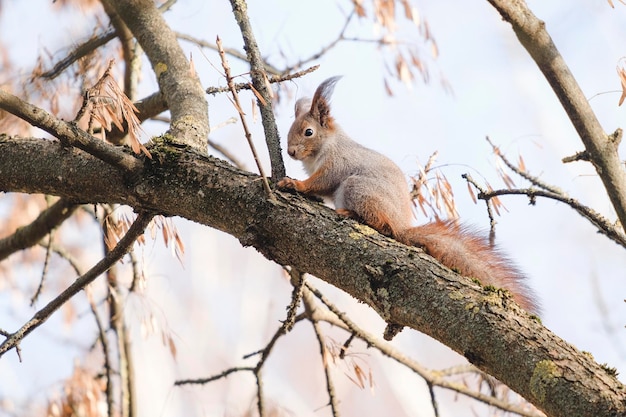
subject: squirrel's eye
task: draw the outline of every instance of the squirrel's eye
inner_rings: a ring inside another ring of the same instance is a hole
[[[304,135],[307,137],[309,137],[313,135],[313,129],[309,128],[308,128],[304,131]]]

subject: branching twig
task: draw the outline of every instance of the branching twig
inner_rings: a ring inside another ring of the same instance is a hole
[[[506,195],[524,195],[528,196],[530,200],[530,204],[535,204],[537,197],[543,197],[559,201],[567,205],[589,221],[597,228],[599,232],[605,235],[610,239],[622,246],[626,248],[626,236],[607,219],[603,216],[591,208],[582,204],[575,199],[568,196],[537,189],[528,188],[526,189],[506,189],[494,190],[487,192],[480,192],[478,198],[486,200],[497,196]]]
[[[327,349],[325,343],[325,339],[315,315],[316,308],[315,301],[310,291],[307,291],[307,294],[303,296],[303,301],[308,318],[311,323],[318,341],[325,377],[327,390],[329,397],[329,403],[333,417],[339,417],[340,413],[339,412],[337,399],[333,380],[331,376]]]
[[[534,185],[555,194],[559,194],[564,195],[565,193],[557,187],[551,185],[539,179],[538,177],[531,175],[526,171],[519,168],[509,161],[508,159],[490,139],[487,135],[486,139],[492,148],[493,151],[498,157],[507,167],[518,175],[530,182]]]
[[[234,88],[233,79],[230,72],[230,67],[225,55],[224,51],[222,48],[221,40],[218,35],[216,42],[222,62],[222,65],[224,69],[227,83],[232,94],[233,99],[233,103],[240,117],[240,118],[248,144],[251,150],[265,189],[269,198],[273,198],[273,194],[264,171],[249,130],[247,124],[244,113],[241,107],[236,89]]]
[[[204,40],[199,39],[189,35],[178,32],[175,32],[178,38],[186,41],[191,42],[201,47],[210,49],[215,51],[219,51],[219,48],[217,44],[214,44]],[[236,49],[232,48],[226,48],[222,47],[225,53],[233,57],[246,62],[249,62],[247,56],[243,53]],[[264,61],[263,64],[265,71],[276,76],[284,74],[289,71],[279,69]]]
[[[124,256],[130,249],[138,237],[143,233],[153,216],[152,214],[146,213],[140,213],[128,231],[111,252],[88,271],[77,279],[65,290],[41,309],[35,313],[35,315],[17,331],[9,335],[0,345],[0,357],[13,348],[18,348],[20,342],[25,337],[42,324],[60,307]]]
[[[250,72],[254,89],[258,92],[257,99],[259,107],[271,164],[272,180],[277,181],[285,176],[285,170],[281,150],[280,139],[273,111],[271,95],[267,82],[268,78],[264,68],[264,63],[255,38],[247,13],[247,5],[245,0],[230,0],[233,9],[233,13],[241,31],[244,42],[244,48],[251,68]]]
[[[491,211],[490,201],[495,197],[503,195],[526,195],[530,200],[530,204],[535,205],[537,196],[552,199],[564,203],[581,215],[596,227],[598,231],[620,245],[626,248],[626,236],[621,229],[612,224],[609,220],[591,208],[582,204],[577,200],[568,196],[566,193],[558,188],[543,181],[511,163],[499,150],[487,136],[487,140],[500,160],[511,170],[535,186],[541,188],[486,190],[482,187],[468,174],[463,174],[462,177],[471,184],[479,191],[478,198],[486,202],[490,219],[493,225],[493,215]]]
[[[319,67],[319,65],[315,65],[303,70],[288,74],[268,77],[268,82],[272,84],[281,82],[288,81],[298,78],[317,70]],[[230,86],[224,87],[210,87],[206,89],[206,93],[213,95],[217,94],[231,91]],[[236,91],[245,90],[250,90],[253,88],[250,83],[235,83],[234,87]]]
[[[294,70],[300,68],[304,65],[310,62],[317,60],[323,56],[329,51],[342,41],[349,40],[345,37],[345,33],[352,19],[355,15],[354,10],[347,18],[339,34],[335,39],[325,46],[321,48],[318,52],[305,59],[303,59],[285,69],[284,73],[292,72]]]
[[[78,276],[83,275],[77,261],[73,258],[71,254],[69,253],[62,247],[52,244],[50,247],[51,251],[56,254],[61,258],[67,261],[70,266]],[[39,245],[45,248],[49,245],[40,243]]]
[[[327,319],[319,309],[315,310],[318,320],[323,320],[336,325],[336,319],[340,320],[344,327],[370,346],[376,348],[384,355],[407,367],[424,379],[427,383],[433,386],[448,389],[500,409],[518,414],[527,417],[543,417],[543,414],[528,409],[491,396],[486,395],[470,389],[466,386],[446,380],[435,371],[431,371],[425,368],[414,360],[408,357],[393,347],[388,343],[382,341],[362,329],[351,320],[323,295],[320,291],[313,287],[310,283],[305,283],[305,297],[308,290],[325,305],[333,316]]]
[[[93,36],[85,42],[73,48],[68,54],[68,55],[56,63],[51,70],[46,71],[41,74],[41,78],[53,79],[60,75],[65,70],[79,60],[117,37],[118,35],[115,29],[107,29],[106,32]],[[161,12],[168,10],[175,1],[170,0],[158,7]]]
[[[250,371],[254,374],[257,386],[257,405],[259,413],[259,416],[263,416],[264,410],[263,388],[261,371],[275,344],[281,336],[285,334],[282,326],[277,329],[277,330],[264,348],[260,350],[244,356],[244,359],[246,359],[260,354],[261,356],[254,367],[233,367],[211,377],[207,378],[180,380],[175,381],[174,385],[176,386],[190,384],[203,384],[221,379],[232,373],[242,371]],[[305,316],[301,315],[295,318],[295,322],[302,320]]]
[[[487,0],[499,12],[503,19],[510,23],[518,39],[543,73],[562,105],[584,145],[587,153],[606,189],[607,193],[620,221],[622,229],[626,228],[626,177],[618,151],[618,141],[614,141],[612,137],[618,137],[619,133],[607,136],[588,101],[547,31],[544,23],[533,14],[524,1],[518,0]]]
[[[206,378],[180,380],[174,381],[174,385],[177,386],[192,384],[204,384],[218,380],[236,372],[247,371],[252,372],[256,371],[254,367],[234,367],[224,371],[219,374]]]
[[[495,239],[495,228],[496,222],[494,216],[490,198],[485,198],[484,200],[485,202],[488,216],[490,225],[490,233],[489,235],[490,239],[490,243],[493,244]],[[466,174],[462,174],[462,178],[464,179],[473,186],[479,191],[479,197],[486,194],[487,192],[484,188],[473,179],[469,173],[464,173]]]

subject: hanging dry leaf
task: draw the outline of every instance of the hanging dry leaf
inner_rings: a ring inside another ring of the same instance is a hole
[[[407,85],[407,87],[411,87],[413,78],[406,61],[401,54],[397,54],[396,59],[396,68],[397,74],[399,79]]]
[[[144,153],[147,157],[151,158],[151,154],[140,141],[141,123],[137,116],[138,110],[121,89],[112,74],[114,60],[110,60],[107,68],[104,73],[95,85],[87,91],[88,108],[90,116],[89,126],[91,131],[94,120],[100,125],[103,139],[105,139],[105,130],[110,131],[114,124],[119,130],[124,131],[124,124],[127,124],[128,134],[128,139],[133,152],[138,153]]]
[[[249,83],[251,90],[254,94],[263,107],[267,105],[267,103],[263,98],[260,93],[256,90],[252,84],[253,83]]]
[[[612,0],[608,0],[609,5],[613,8],[614,8],[614,4]],[[621,3],[626,5],[626,2],[623,0],[619,0],[620,2]]]
[[[518,160],[518,169],[523,172],[526,172],[526,168],[525,165],[524,160],[521,154],[520,153]]]
[[[467,188],[472,200],[475,203],[473,204],[477,204],[477,198],[473,188],[469,182],[466,182]]]
[[[363,0],[353,0],[354,9],[357,16],[361,17],[365,17],[366,15],[365,9],[363,6]]]

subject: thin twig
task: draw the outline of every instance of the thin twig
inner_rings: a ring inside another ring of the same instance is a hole
[[[289,271],[289,273],[293,287],[290,305],[287,308],[287,317],[283,324],[282,328],[285,333],[291,331],[295,322],[297,310],[299,304],[302,297],[303,286],[305,282],[305,278],[303,273],[292,267]]]
[[[439,409],[435,394],[434,387],[433,383],[427,382],[427,385],[431,399],[431,403],[435,417],[439,417]]]
[[[319,65],[315,65],[310,67],[303,70],[292,73],[287,74],[278,76],[274,76],[268,77],[268,81],[270,84],[283,82],[292,80],[301,77],[319,69]],[[210,87],[205,90],[207,94],[215,95],[215,94],[227,92],[231,91],[231,87],[227,86],[225,87]],[[234,87],[237,91],[244,90],[252,90],[252,87],[250,83],[235,83]]]
[[[500,409],[518,414],[525,417],[544,417],[543,414],[530,410],[521,406],[515,405],[503,400],[474,391],[463,385],[449,381],[440,376],[436,371],[430,371],[389,344],[380,340],[362,329],[351,320],[346,314],[342,312],[319,291],[307,281],[304,288],[305,296],[308,290],[324,304],[333,316],[326,318],[319,308],[316,311],[317,319],[327,321],[332,324],[337,325],[337,318],[341,323],[340,327],[345,327],[348,331],[352,332],[371,347],[378,349],[382,354],[396,361],[414,372],[427,382],[435,386],[453,391]]]
[[[93,36],[83,43],[77,46],[70,51],[67,56],[62,59],[55,64],[52,69],[46,71],[41,74],[41,77],[51,80],[55,78],[77,61],[86,56],[115,38],[116,34],[115,30],[110,29],[105,32],[98,35]]]
[[[225,147],[209,138],[207,139],[208,145],[220,153],[235,166],[240,169],[245,170],[245,165],[231,152]]]
[[[485,203],[490,225],[490,230],[489,235],[490,243],[492,246],[495,242],[495,227],[496,223],[493,212],[492,207],[492,202],[490,198],[483,199]],[[477,183],[469,173],[466,173],[461,175],[463,179],[464,179],[473,186],[479,191],[479,195],[485,195],[487,191],[479,184]]]
[[[299,68],[308,63],[317,60],[323,56],[332,49],[338,44],[342,41],[347,40],[353,40],[345,38],[345,33],[354,16],[355,16],[355,12],[353,10],[348,16],[339,34],[335,39],[325,46],[321,48],[318,52],[305,59],[303,59],[296,63],[290,66],[285,69],[284,73],[287,73]]]
[[[535,16],[524,1],[498,0],[488,0],[505,21],[509,22],[520,43],[527,51],[544,75],[576,130],[606,190],[623,230],[626,226],[626,177],[617,145],[603,129],[589,102],[546,29],[546,24]]]
[[[541,180],[537,177],[531,175],[527,172],[519,168],[509,161],[508,159],[490,139],[487,135],[486,140],[491,146],[493,151],[498,157],[507,167],[520,176],[530,182],[534,185],[541,188],[551,192],[555,194],[559,194],[564,195],[564,192],[557,187],[551,185]]]
[[[89,291],[87,291],[87,297],[89,305],[98,329],[98,339],[102,348],[104,364],[103,363],[106,381],[105,394],[106,392],[107,415],[109,417],[113,417],[116,415],[114,407],[115,401],[112,362],[110,356],[111,354],[105,329],[99,316],[96,305]]]
[[[53,238],[53,234],[54,228],[48,235],[48,239],[45,245],[45,254],[41,277],[39,284],[34,294],[31,298],[31,308],[35,304],[42,292],[48,271],[49,263],[50,259],[52,242]]]
[[[274,198],[273,194],[259,158],[254,144],[252,140],[252,136],[248,128],[244,113],[240,104],[237,92],[234,86],[233,79],[230,72],[230,67],[222,46],[221,40],[218,35],[216,42],[222,62],[222,65],[224,69],[227,82],[233,97],[233,102],[237,111],[239,114],[242,125],[247,141],[252,153],[264,186],[266,192],[269,198]]]
[[[219,47],[217,45],[201,39],[196,38],[190,35],[179,32],[175,32],[177,38],[190,42],[194,43],[201,47],[210,49],[215,51],[219,51]],[[223,48],[225,53],[233,57],[243,61],[248,62],[248,59],[246,55],[238,50],[233,48]],[[266,72],[270,73],[274,75],[279,75],[284,74],[289,71],[281,70],[277,68],[266,62],[263,62]]]
[[[129,230],[119,241],[113,250],[83,275],[78,278],[65,290],[41,309],[27,322],[18,330],[10,335],[0,345],[0,357],[13,348],[17,349],[21,340],[42,324],[57,310],[65,303],[119,260],[128,252],[138,237],[143,233],[153,216],[151,213],[141,213],[133,223]]]
[[[506,189],[494,190],[487,192],[481,192],[477,197],[481,199],[489,199],[497,196],[506,195],[525,195],[529,197],[531,205],[536,203],[536,197],[542,197],[552,199],[564,203],[585,218],[597,228],[599,232],[620,245],[626,248],[626,235],[621,232],[621,229],[617,228],[606,218],[591,208],[582,204],[575,199],[565,195],[557,194],[547,191],[530,188],[525,189]]]
[[[255,38],[247,12],[247,5],[245,0],[230,0],[232,7],[234,16],[240,29],[244,43],[247,59],[250,64],[250,73],[253,87],[256,91],[257,101],[259,107],[271,164],[272,179],[276,182],[285,176],[285,169],[281,151],[280,138],[273,111],[271,95],[269,85],[267,82],[268,78],[264,68],[264,62]]]
[[[325,339],[315,315],[316,306],[313,296],[309,291],[303,298],[303,302],[309,319],[311,323],[318,341],[326,383],[326,386],[329,398],[329,403],[333,417],[339,417],[340,413],[339,412],[337,399],[335,391],[334,382],[332,378],[328,358],[328,353],[325,343]]]
[[[261,372],[261,367],[257,366],[254,371],[257,387],[257,408],[259,417],[265,417],[265,404],[263,390],[264,392],[263,386],[263,382]]]
[[[218,380],[236,372],[247,371],[254,372],[255,368],[253,367],[235,367],[227,369],[219,374],[206,378],[180,380],[174,382],[174,386],[179,386],[191,384],[204,384]]]
[[[479,191],[478,198],[486,202],[490,218],[493,221],[490,204],[490,200],[501,195],[526,195],[530,200],[530,204],[535,205],[537,196],[552,199],[564,203],[581,215],[596,227],[598,231],[620,245],[626,248],[626,236],[619,227],[617,227],[602,215],[591,208],[582,204],[577,200],[569,196],[559,188],[549,184],[532,175],[526,171],[519,168],[510,162],[491,141],[488,136],[486,139],[493,149],[498,158],[511,170],[535,186],[541,188],[486,190],[479,185],[468,173],[461,176]]]
[[[93,36],[83,43],[75,47],[63,58],[54,65],[52,69],[46,71],[41,74],[41,78],[53,79],[60,75],[65,70],[79,60],[117,37],[118,35],[115,29],[107,29],[107,31]],[[170,0],[159,6],[159,9],[162,13],[168,10],[177,0]]]

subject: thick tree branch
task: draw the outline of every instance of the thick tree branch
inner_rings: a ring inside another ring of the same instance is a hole
[[[206,153],[209,129],[208,108],[203,89],[197,76],[177,41],[175,33],[170,29],[152,0],[110,0],[109,2],[115,9],[126,25],[134,35],[148,56],[162,92],[169,107],[172,117],[170,132],[174,139],[201,152]]]
[[[160,145],[150,148],[154,159],[148,161],[144,177],[130,189],[122,183],[120,173],[106,164],[80,151],[66,152],[57,142],[22,139],[18,140],[0,140],[0,190],[54,194],[89,202],[127,203],[137,210],[148,210],[170,215],[177,215],[218,229],[237,237],[244,246],[253,246],[270,259],[282,265],[290,265],[319,277],[371,306],[389,323],[409,327],[430,335],[466,357],[479,368],[499,379],[530,401],[553,416],[589,415],[612,416],[626,413],[626,390],[618,381],[590,358],[545,329],[538,321],[524,314],[503,291],[484,288],[450,271],[419,250],[399,244],[354,221],[339,218],[332,210],[294,195],[275,193],[277,201],[269,201],[257,176],[237,169],[219,160],[193,152]],[[27,170],[5,162],[21,158],[33,160]],[[75,174],[70,185],[56,177],[70,167]]]
[[[523,0],[488,0],[490,4],[498,10],[503,19],[510,23],[520,42],[531,56],[550,84],[578,133],[584,145],[589,159],[594,165],[604,185],[623,228],[626,228],[626,176],[617,149],[618,144],[605,133],[581,89],[552,40],[545,28],[545,23],[537,18],[530,10]]]
[[[126,234],[108,254],[88,271],[83,275],[78,278],[65,290],[40,310],[26,323],[17,331],[7,336],[0,346],[0,357],[5,353],[11,349],[17,347],[22,339],[42,324],[59,308],[70,299],[123,257],[130,249],[138,237],[143,233],[153,216],[147,213],[141,213],[137,218]]]
[[[0,88],[0,108],[55,136],[67,145],[77,147],[118,168],[130,176],[137,174],[142,168],[143,164],[140,160],[116,147],[109,144],[92,136],[72,123],[66,122],[57,118],[43,110],[5,91]],[[21,160],[17,159],[13,162]]]

